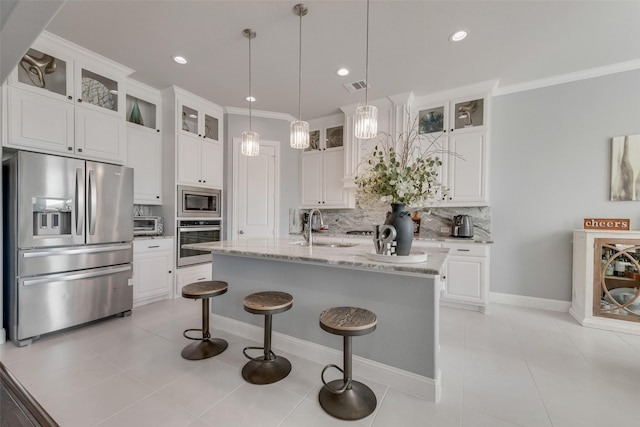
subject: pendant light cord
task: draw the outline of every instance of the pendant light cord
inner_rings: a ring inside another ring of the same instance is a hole
[[[252,89],[251,62],[251,41],[252,37],[251,32],[248,37],[249,39],[249,109],[250,113],[249,117],[250,123],[250,131],[252,131]]]
[[[301,62],[302,48],[302,18],[303,14],[301,13],[300,12],[299,31],[299,78],[298,99],[299,103],[298,116],[300,121],[302,121],[301,110],[301,66],[302,60]]]
[[[368,105],[368,77],[369,55],[369,0],[367,0],[367,7],[366,30],[366,57],[365,80],[365,105]]]

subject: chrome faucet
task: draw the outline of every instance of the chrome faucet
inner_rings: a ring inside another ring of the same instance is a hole
[[[316,208],[314,208],[309,211],[308,215],[308,219],[306,224],[307,226],[307,230],[303,235],[309,247],[313,246],[312,245],[312,230],[313,216],[316,212],[318,214],[320,221],[320,228],[324,227],[323,221],[322,214],[320,210]]]

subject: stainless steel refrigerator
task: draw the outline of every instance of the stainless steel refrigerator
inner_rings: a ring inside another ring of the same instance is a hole
[[[4,322],[10,338],[17,345],[31,344],[33,337],[117,314],[131,312],[133,297],[131,282],[132,275],[133,205],[133,170],[127,167],[29,152],[18,152],[3,162],[4,184],[4,226],[5,236],[4,269],[5,314]]]

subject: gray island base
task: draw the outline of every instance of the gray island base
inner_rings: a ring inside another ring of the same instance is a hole
[[[260,341],[263,317],[244,312],[242,298],[251,293],[270,290],[287,292],[294,296],[293,309],[273,317],[274,347],[322,364],[335,363],[341,366],[342,338],[323,332],[319,325],[319,315],[325,309],[336,306],[357,306],[373,311],[378,317],[377,329],[373,333],[353,339],[354,367],[354,378],[382,378],[388,384],[435,402],[439,401],[441,384],[438,362],[440,273],[447,255],[448,249],[432,248],[421,249],[428,253],[427,262],[417,264],[396,264],[371,261],[366,256],[366,252],[372,250],[373,244],[369,242],[350,247],[310,247],[293,244],[289,239],[262,239],[254,240],[215,242],[183,246],[187,248],[212,251],[213,280],[228,281],[229,289],[223,300],[214,302],[214,327]]]

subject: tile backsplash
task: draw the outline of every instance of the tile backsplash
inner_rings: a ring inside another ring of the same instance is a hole
[[[134,204],[133,209],[133,215],[136,216],[153,216],[153,207],[148,205],[140,205]]]
[[[491,212],[489,207],[433,207],[429,209],[415,209],[410,212],[417,210],[422,220],[421,224],[420,235],[443,234],[442,229],[450,229],[452,224],[453,216],[463,214],[470,215],[473,219],[475,229],[490,235]],[[390,208],[364,208],[358,207],[354,209],[322,209],[323,222],[329,229],[329,233],[342,234],[354,230],[373,230],[374,226],[383,223]],[[289,216],[289,232],[293,234],[302,232],[303,214],[309,211],[309,209],[290,209]]]

